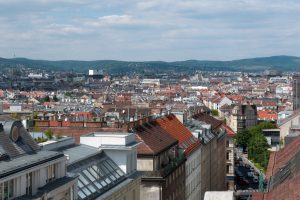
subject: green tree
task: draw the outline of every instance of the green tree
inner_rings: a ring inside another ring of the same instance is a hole
[[[45,133],[46,137],[49,139],[53,139],[53,131],[51,129],[47,129],[44,133]]]
[[[267,168],[270,153],[269,152],[270,145],[268,144],[267,140],[263,134],[262,131],[264,129],[270,129],[275,128],[277,127],[273,124],[269,122],[263,122],[258,125],[250,129],[250,137],[248,145],[248,157],[256,163],[257,163],[265,169]]]
[[[268,165],[269,153],[268,148],[269,150],[270,146],[267,141],[267,140],[263,134],[261,133],[254,133],[251,137],[249,142],[248,149],[248,157],[256,163],[257,163],[261,166],[266,169],[267,165]]]
[[[43,102],[50,102],[50,98],[47,94],[47,96],[45,96],[43,100],[45,101]]]
[[[245,129],[243,130],[238,131],[236,135],[235,136],[235,140],[236,144],[242,147],[244,151],[245,149],[246,151],[246,149],[249,143],[251,136],[251,134],[249,130]]]
[[[39,113],[35,112],[33,114],[33,119],[38,119],[38,114]]]
[[[219,114],[218,110],[212,109],[211,112],[212,116],[219,116]]]
[[[65,92],[65,94],[63,95],[70,97],[71,96],[71,92]]]
[[[53,97],[53,101],[58,102],[59,100],[55,94]]]

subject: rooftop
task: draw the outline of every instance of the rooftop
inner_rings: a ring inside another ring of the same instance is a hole
[[[35,154],[21,156],[8,161],[0,161],[0,178],[8,176],[23,170],[26,169],[33,167],[39,164],[44,163],[50,160],[53,160],[57,158],[64,157],[64,154],[58,152],[48,151],[40,151]]]

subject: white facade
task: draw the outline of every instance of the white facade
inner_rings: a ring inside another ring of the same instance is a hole
[[[126,174],[130,174],[136,172],[137,160],[137,147],[138,143],[136,143],[135,134],[133,133],[103,133],[97,132],[91,134],[80,137],[80,143],[98,148],[104,151]]]
[[[188,156],[185,164],[186,178],[186,186],[185,191],[186,195],[186,200],[197,200],[201,199],[201,148],[199,147],[198,149],[194,151],[191,155]]]
[[[30,73],[28,76],[28,78],[34,78],[39,79],[43,78],[43,74],[41,72],[40,74]]]
[[[20,105],[10,105],[10,112],[21,112],[22,110],[22,106]]]
[[[89,74],[90,76],[101,75],[103,74],[103,71],[101,70],[89,70]]]
[[[35,195],[38,191],[38,189],[55,180],[64,177],[66,174],[66,157],[62,157],[55,160],[50,161],[40,165],[35,166],[27,170],[24,170],[6,177],[0,180],[0,199],[8,199],[18,197],[25,195]],[[58,187],[44,195],[40,198],[35,199],[42,199],[43,197],[57,199],[57,200],[74,197],[73,191],[73,187],[75,181],[71,182],[60,187]]]
[[[232,101],[227,97],[223,97],[219,102],[215,103],[213,103],[213,109],[215,110],[219,110],[223,105],[228,104],[226,105],[231,105],[232,103]]]

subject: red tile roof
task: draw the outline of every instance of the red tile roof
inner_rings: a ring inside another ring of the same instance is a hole
[[[175,115],[172,114],[167,116],[160,118],[156,120],[159,125],[169,134],[178,141],[181,148],[185,149],[185,151],[186,155],[192,153],[200,144],[200,143],[186,127],[179,121]]]
[[[168,132],[161,127],[160,126],[155,119],[154,121],[148,122],[135,128],[137,140],[143,142],[137,147],[138,154],[143,155],[155,155],[160,153],[164,151],[172,146],[176,145],[179,142],[171,136],[170,136]]]
[[[277,120],[278,116],[277,117],[277,112],[269,110],[264,110],[266,111],[260,110],[258,112],[257,110],[258,117],[259,119],[264,120],[268,120],[270,121]]]
[[[227,135],[227,136],[231,137],[235,136],[236,133],[228,126],[225,124],[223,124],[224,129],[225,128]]]

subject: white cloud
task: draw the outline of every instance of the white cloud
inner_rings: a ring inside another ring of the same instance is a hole
[[[0,0],[0,57],[9,57],[11,49],[18,51],[18,55],[48,59],[102,59],[149,60],[214,59],[228,59],[257,56],[269,54],[289,54],[298,55],[300,42],[298,38],[300,22],[300,2],[291,0],[204,0],[126,0],[122,1],[114,0],[30,0],[26,1],[16,0]]]

